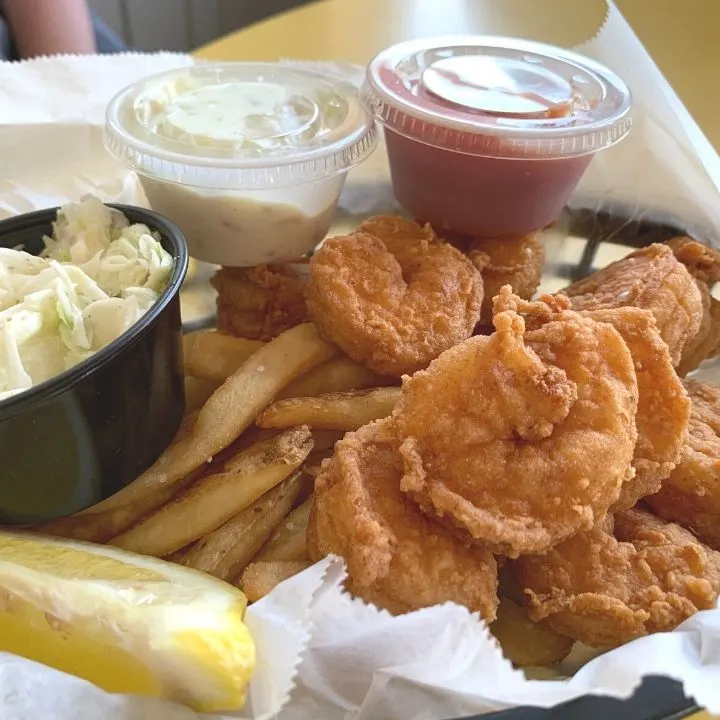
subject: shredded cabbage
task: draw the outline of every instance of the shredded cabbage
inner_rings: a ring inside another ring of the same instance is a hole
[[[0,400],[21,392],[68,369],[113,341],[138,320],[155,303],[167,284],[173,268],[173,258],[162,247],[158,237],[142,224],[131,225],[123,214],[106,206],[97,198],[86,196],[81,201],[61,207],[53,226],[53,236],[44,238],[46,249],[42,256],[33,256],[21,250],[0,248]]]

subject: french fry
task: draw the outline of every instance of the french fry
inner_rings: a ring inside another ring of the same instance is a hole
[[[200,411],[192,433],[185,438],[170,445],[156,462],[136,480],[106,500],[77,514],[51,521],[35,528],[45,533],[103,543],[125,531],[140,519],[165,504],[183,488],[189,475],[230,444],[252,424],[257,416],[289,382],[332,357],[335,350],[321,338],[312,324],[304,324],[290,329],[259,349],[213,393]]]
[[[507,598],[501,598],[496,619],[490,626],[490,631],[498,641],[507,659],[519,667],[541,667],[555,664],[562,661],[572,650],[574,641],[553,631],[545,621],[535,623],[530,620],[524,608]]]
[[[213,457],[211,465],[214,468],[221,466],[237,455],[255,444],[278,436],[283,430],[258,428],[256,425],[251,425],[233,442]]]
[[[309,429],[303,427],[287,431],[275,437],[252,446],[227,462],[220,472],[205,475],[165,505],[130,529],[110,541],[112,545],[141,554],[163,557],[177,551],[219,527],[229,519],[247,508],[260,497],[279,484],[301,465],[312,448]]]
[[[309,497],[299,506],[292,511],[278,526],[253,561],[294,561],[307,560],[306,532],[310,513],[313,503],[313,497]]]
[[[389,416],[400,397],[401,390],[398,386],[378,388],[327,394],[316,397],[299,397],[276,401],[260,414],[256,421],[257,425],[266,428],[286,428],[301,425],[307,425],[314,429],[353,431],[372,421]]]
[[[183,335],[183,349],[185,371],[186,375],[222,383],[239,368],[249,357],[263,346],[262,342],[243,338],[239,338],[212,330],[200,330]]]
[[[190,435],[196,422],[199,411],[195,410],[187,413],[183,418],[176,434],[172,442],[177,442]]]
[[[282,520],[287,516],[293,505],[300,489],[301,481],[301,471],[297,471],[293,475],[258,499],[248,508],[229,520],[216,530],[199,540],[183,560],[183,564],[230,582],[240,575]]]
[[[282,399],[300,397],[312,397],[324,394],[376,387],[391,384],[390,380],[381,376],[345,357],[336,357],[319,366],[314,368],[291,383],[278,394],[277,399]]]
[[[178,564],[182,564],[185,558],[188,554],[194,545],[193,543],[163,558],[164,560]]]
[[[282,582],[310,567],[311,561],[260,561],[250,563],[242,574],[238,584],[245,594],[250,603],[260,600]]]
[[[188,413],[199,410],[216,390],[219,386],[219,382],[195,377],[185,377],[185,401],[186,413]]]

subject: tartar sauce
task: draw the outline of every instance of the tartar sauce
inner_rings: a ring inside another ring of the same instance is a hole
[[[234,63],[198,66],[156,76],[127,89],[109,104],[106,134],[108,149],[138,172],[151,207],[177,223],[185,235],[193,257],[222,265],[243,266],[297,260],[321,241],[329,229],[347,171],[366,158],[376,145],[376,132],[372,119],[359,100],[354,85],[305,69],[258,63]]]

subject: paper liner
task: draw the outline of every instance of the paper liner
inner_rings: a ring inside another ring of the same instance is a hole
[[[527,705],[547,707],[587,694],[629,697],[645,675],[660,674],[681,680],[687,694],[712,711],[720,712],[720,611],[702,612],[671,633],[646,637],[587,662],[581,648],[557,668],[553,680],[528,680],[507,663],[483,623],[464,608],[449,604],[395,618],[348,596],[342,588],[344,569],[339,559],[328,559],[285,583],[248,611],[248,622],[258,645],[259,663],[245,711],[233,717],[335,720],[401,720],[458,717]],[[171,54],[46,58],[23,63],[0,63],[0,149],[4,161],[0,184],[0,217],[76,199],[88,190],[107,200],[144,203],[137,179],[112,160],[102,148],[102,129],[105,103],[120,88],[141,76],[192,63],[190,56]],[[624,143],[597,156],[573,198],[573,204],[627,214],[628,218],[668,219],[698,236],[718,243],[720,223],[720,160],[614,6],[608,3],[604,23],[593,39],[578,48],[616,70],[630,85],[635,97],[635,129]],[[172,720],[196,717],[191,711],[161,701],[108,695],[83,681],[12,656],[0,655],[0,716],[41,718],[48,720],[87,718]],[[339,226],[353,227],[363,215],[397,211],[390,189],[385,153],[381,149],[350,175],[341,200]],[[340,61],[308,65],[359,83],[363,71]],[[518,35],[532,37],[533,16],[518,17]],[[552,13],[553,0],[532,3],[533,12]]]

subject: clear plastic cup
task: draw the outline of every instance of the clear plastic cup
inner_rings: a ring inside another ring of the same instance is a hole
[[[565,49],[519,39],[487,36],[462,36],[409,41],[386,49],[370,63],[360,97],[384,128],[394,193],[399,203],[412,215],[440,229],[480,237],[515,237],[536,231],[555,221],[596,153],[619,142],[630,130],[631,93],[621,79],[602,65]]]
[[[359,100],[355,86],[311,70],[261,63],[224,63],[199,65],[152,76],[125,89],[108,104],[104,142],[111,154],[137,172],[152,208],[175,222],[186,236],[191,255],[200,260],[230,266],[251,266],[295,260],[311,250],[327,233],[348,171],[368,157],[377,144],[377,130],[371,115]]]

